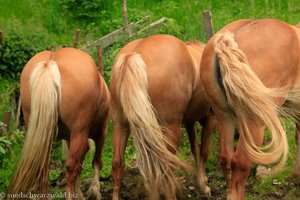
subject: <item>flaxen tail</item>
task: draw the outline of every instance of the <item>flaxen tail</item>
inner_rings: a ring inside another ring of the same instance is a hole
[[[61,76],[57,64],[53,61],[49,61],[47,62],[39,63],[34,69],[30,78],[30,93],[31,101],[29,122],[21,157],[19,161],[13,178],[9,187],[9,193],[31,192],[46,193],[48,189],[48,177],[50,157],[53,140],[57,132],[57,123],[58,119],[61,94]]]
[[[214,45],[215,50],[220,66],[220,70],[227,99],[229,106],[235,114],[237,119],[237,128],[239,132],[244,152],[246,153],[249,159],[258,164],[269,164],[277,162],[279,163],[273,168],[273,172],[277,172],[283,168],[286,162],[288,154],[288,146],[286,134],[280,122],[278,115],[279,107],[273,102],[272,98],[280,96],[280,89],[271,89],[264,86],[264,85],[255,73],[254,73],[249,65],[245,55],[239,48],[232,33],[222,33],[215,36]],[[271,142],[266,146],[261,148],[255,144],[252,134],[249,129],[247,122],[250,119],[265,124],[270,131],[272,136]]]
[[[135,54],[127,55],[123,54],[119,56],[114,68],[117,79],[116,87],[118,90],[118,97],[123,110],[124,115],[130,126],[131,131],[133,134],[134,142],[137,152],[137,164],[144,181],[146,187],[150,193],[150,198],[157,199],[160,191],[166,196],[169,194],[175,194],[175,190],[178,185],[174,172],[176,168],[181,167],[186,169],[189,167],[186,164],[168,150],[166,144],[173,146],[164,135],[162,126],[160,124],[148,93],[148,82],[146,70],[146,66],[140,54],[134,53]]]

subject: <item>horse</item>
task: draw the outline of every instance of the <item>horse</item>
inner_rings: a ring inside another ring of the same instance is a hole
[[[114,184],[113,193],[113,200],[120,200],[120,189],[125,167],[124,158],[124,153],[130,132],[132,133],[136,152],[137,165],[141,174],[150,199],[159,199],[161,194],[167,199],[176,199],[176,189],[181,187],[176,178],[175,171],[178,167],[188,170],[193,170],[190,166],[175,155],[181,140],[181,125],[185,124],[188,134],[192,151],[196,160],[198,185],[203,192],[210,193],[210,189],[205,187],[206,177],[202,176],[205,171],[205,162],[207,158],[207,148],[198,149],[198,143],[195,137],[194,123],[200,121],[203,128],[202,133],[207,135],[206,140],[201,143],[209,146],[209,136],[214,130],[216,123],[216,119],[211,111],[204,89],[200,80],[200,64],[203,45],[197,42],[191,42],[185,43],[173,36],[160,34],[145,38],[134,40],[122,48],[117,56],[113,65],[110,82],[111,100],[111,114],[113,126],[113,143],[114,153],[112,165],[112,172]]]
[[[296,163],[295,164],[293,176],[294,176],[296,182],[299,183],[300,183],[300,123],[299,119],[296,123],[296,130],[295,139],[297,147],[296,159]],[[299,28],[299,32],[300,30],[300,23],[298,23],[298,24],[294,26],[298,28]]]
[[[258,20],[239,20],[231,23],[223,28],[209,40],[203,51],[200,70],[200,76],[208,98],[211,104],[214,113],[218,119],[218,128],[221,133],[220,160],[223,172],[226,178],[228,191],[226,199],[244,199],[245,186],[252,162],[264,165],[276,163],[269,172],[275,173],[281,170],[285,165],[288,154],[288,144],[285,132],[280,122],[279,116],[291,116],[299,114],[299,98],[297,94],[300,84],[300,62],[299,58],[300,46],[300,31],[296,27],[275,19],[262,19]],[[270,131],[273,139],[265,146],[261,147],[266,126]],[[236,130],[240,134],[236,148],[234,150],[234,134]],[[290,113],[293,108],[294,114]]]
[[[296,117],[296,121],[295,125],[296,129],[295,134],[295,139],[297,148],[296,151],[296,160],[293,172],[293,176],[296,183],[300,183],[300,122]],[[261,166],[256,169],[256,176],[262,178],[266,177],[266,176],[270,175],[270,173],[268,169],[265,167]],[[294,27],[300,28],[300,23],[299,23]]]
[[[89,137],[95,141],[95,154],[93,159],[94,177],[87,194],[92,198],[97,199],[101,199],[99,177],[99,173],[103,165],[102,158],[102,151],[107,129],[110,95],[106,84],[103,78],[98,72],[96,65],[92,58],[86,53],[80,50],[72,48],[62,48],[56,51],[43,51],[38,53],[29,60],[22,71],[20,79],[20,93],[22,109],[24,115],[25,125],[27,131],[21,155],[16,169],[8,190],[10,194],[23,192],[24,193],[31,192],[39,194],[47,194],[50,158],[53,140],[56,138],[66,140],[69,150],[66,162],[66,178],[67,182],[66,195],[66,199],[83,198],[80,187],[79,175],[83,167],[83,163],[86,152],[89,150],[88,141]]]

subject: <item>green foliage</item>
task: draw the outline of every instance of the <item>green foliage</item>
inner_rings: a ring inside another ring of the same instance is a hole
[[[73,18],[79,20],[87,21],[91,20],[93,21],[100,17],[104,15],[108,12],[102,11],[105,7],[110,5],[107,1],[103,0],[64,0],[66,1],[61,1],[61,4],[63,8],[72,13]]]
[[[24,144],[23,143],[23,138],[24,140],[25,135],[24,131],[17,129],[13,129],[15,130],[11,131],[9,137],[11,141],[12,139],[12,144],[16,146]]]
[[[110,121],[109,120],[108,129],[108,134],[104,144],[103,151],[102,156],[103,154],[102,160],[103,158],[103,166],[100,173],[101,177],[107,177],[111,176],[111,167],[113,155],[112,133],[113,131],[112,122]],[[95,150],[94,145],[93,147],[87,154],[84,162],[84,166],[83,173],[81,173],[81,179],[94,177],[93,176],[93,172],[94,173],[93,169],[92,162],[94,155]],[[129,137],[127,146],[125,152],[125,157],[126,167],[131,161],[135,154],[135,148],[133,144],[133,140],[132,137]]]
[[[8,185],[13,173],[20,155],[24,137],[24,132],[17,129],[16,129],[12,131],[11,131],[8,136],[3,137],[4,142],[6,146],[6,152],[7,153],[3,154],[0,153],[0,178],[1,176],[0,183],[0,191],[5,191]]]
[[[0,119],[2,119],[2,116],[5,111],[9,111],[13,110],[15,105],[13,104],[12,103],[15,92],[17,91],[19,87],[19,83],[18,82],[14,82],[12,79],[2,78],[0,76]]]
[[[5,136],[0,136],[0,159],[1,161],[6,154],[7,152],[8,154],[8,147],[13,143]]]
[[[59,176],[59,173],[55,170],[50,170],[49,174],[49,178],[50,182],[54,180],[57,180]]]
[[[13,147],[17,146],[19,147],[22,142],[22,141],[24,137],[24,132],[21,131],[17,129],[16,129],[12,132],[8,134],[10,135],[4,136],[0,136],[0,157],[1,165],[5,165],[3,161],[7,156],[8,154],[9,156],[14,149]]]
[[[67,0],[63,1],[59,1],[63,11],[70,14],[69,17],[73,20],[79,21],[81,26],[89,32],[94,32],[98,33],[101,32],[105,34],[113,31],[117,28],[120,28],[120,25],[122,25],[122,16],[121,1],[114,1],[112,2],[108,0]]]
[[[38,52],[45,48],[40,46],[39,47],[39,43],[40,37],[34,34],[25,34],[27,35],[21,33],[17,30],[13,30],[5,33],[4,43],[0,45],[0,61],[1,59],[0,68],[0,76],[7,78],[14,78],[18,79],[23,68],[29,59]]]
[[[18,87],[18,77],[26,62],[37,52],[46,49],[55,49],[63,45],[70,46],[73,41],[74,29],[80,28],[81,32],[79,47],[87,41],[93,41],[123,26],[122,10],[121,1],[103,0],[14,0],[0,0],[0,28],[4,33],[4,43],[0,45],[0,120],[4,111],[12,110],[13,106],[10,102],[14,92]],[[151,22],[163,17],[168,17],[168,22],[157,29],[134,35],[129,39],[124,38],[114,45],[103,50],[105,73],[105,79],[109,86],[111,67],[118,52],[129,41],[158,33],[172,34],[183,40],[199,39],[205,43],[205,36],[201,19],[203,10],[211,10],[213,15],[213,24],[215,32],[227,24],[237,19],[254,18],[277,18],[292,24],[298,23],[300,16],[300,5],[299,0],[282,0],[278,1],[262,0],[239,1],[235,0],[205,0],[201,1],[179,0],[127,0],[129,23],[135,22],[147,15],[151,16]],[[7,137],[0,138],[0,148],[5,146],[5,156],[0,149],[0,191],[4,191],[8,183],[21,151],[21,147],[24,134],[16,129]],[[292,122],[284,121],[288,132],[290,151],[288,166],[284,172],[264,181],[254,181],[254,167],[250,175],[251,184],[246,185],[260,195],[256,198],[263,199],[263,195],[270,192],[272,188],[277,189],[272,183],[273,179],[283,180],[290,177],[295,157],[294,127]],[[215,133],[211,141],[211,147],[207,165],[208,174],[219,172],[215,179],[225,182],[221,172],[218,159],[219,140]],[[110,121],[107,138],[104,146],[103,155],[104,166],[100,173],[103,178],[111,175],[111,163],[113,155],[112,138],[112,126]],[[86,155],[84,172],[81,174],[82,178],[89,178],[93,176],[92,160],[94,155],[94,149]],[[186,133],[184,131],[182,144],[180,150],[180,155],[189,162],[193,161]],[[61,160],[61,145],[55,145],[52,158],[59,166],[65,164]],[[127,146],[125,158],[127,165],[135,153],[131,136]],[[96,52],[94,47],[86,50],[96,61]],[[50,175],[50,180],[55,180],[59,174],[53,169]],[[7,151],[6,147],[11,142],[11,151]],[[252,199],[252,195],[248,195],[246,199]],[[209,180],[212,185],[214,180]]]

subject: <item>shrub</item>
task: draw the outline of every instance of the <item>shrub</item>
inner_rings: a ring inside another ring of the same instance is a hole
[[[35,34],[23,34],[16,30],[12,30],[4,33],[4,40],[2,44],[0,44],[0,77],[11,78],[18,78],[23,68],[29,59],[38,52],[42,50],[42,46],[38,46],[40,37]]]
[[[71,12],[73,17],[78,20],[85,20],[87,21],[94,20],[100,16],[102,14],[98,11],[104,10],[103,9],[107,4],[102,0],[65,0],[60,2],[63,8]]]

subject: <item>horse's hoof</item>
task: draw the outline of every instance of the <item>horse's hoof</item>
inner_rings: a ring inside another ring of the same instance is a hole
[[[229,196],[228,195],[227,200],[235,200],[235,199]]]
[[[205,175],[204,179],[206,184],[208,183],[208,179]]]
[[[205,195],[207,196],[211,196],[211,191],[210,186],[209,188],[206,184],[204,187],[203,185],[200,189],[200,192]]]
[[[257,166],[256,171],[256,175],[254,176],[258,179],[266,178],[266,177],[270,175],[270,169],[264,166],[259,166],[261,165]]]
[[[101,200],[102,198],[101,194],[99,194],[101,193],[97,191],[93,191],[89,190],[87,193],[87,197],[88,195],[87,199],[90,200]]]
[[[119,196],[114,194],[113,195],[112,200],[119,200]]]
[[[234,196],[230,193],[228,193],[227,196],[227,200],[237,200],[237,197]]]
[[[96,179],[94,179],[91,183],[91,184],[87,192],[87,193],[88,198],[86,199],[96,200],[100,200],[102,199],[100,191],[100,182]]]

